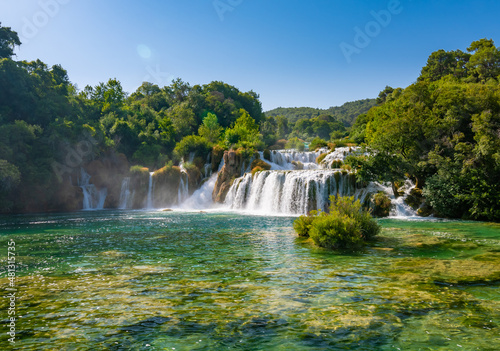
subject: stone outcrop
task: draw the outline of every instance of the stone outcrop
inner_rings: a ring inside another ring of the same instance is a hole
[[[216,183],[212,194],[212,198],[215,203],[223,203],[230,188],[232,184],[233,180],[241,175],[242,160],[241,156],[236,151],[230,150],[232,151],[225,151],[223,157],[224,161],[224,165],[218,175]]]
[[[104,208],[114,208],[118,207],[119,203],[121,188],[122,178],[127,175],[129,170],[129,164],[125,154],[119,154],[111,153],[99,159],[92,161],[84,167],[91,177],[91,183],[95,185],[98,189],[107,188],[107,193],[106,200],[104,204]]]
[[[178,193],[182,175],[179,166],[166,166],[154,172],[153,176],[154,192],[153,190],[154,198],[154,206],[158,208],[164,207],[171,206],[176,204],[178,199]]]

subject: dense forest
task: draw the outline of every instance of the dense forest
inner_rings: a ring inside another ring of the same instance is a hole
[[[358,169],[358,177],[364,180],[401,181],[406,175],[416,180],[417,188],[436,215],[445,217],[500,221],[500,50],[494,44],[493,40],[482,39],[471,43],[466,52],[459,50],[449,52],[442,50],[432,53],[416,82],[405,89],[387,87],[378,95],[377,106],[357,118],[350,137],[359,143],[365,143],[375,156],[351,158],[351,165]]]
[[[417,187],[413,195],[423,215],[431,213],[445,217],[500,221],[500,51],[491,40],[482,39],[472,43],[466,52],[441,50],[432,53],[416,82],[405,89],[386,87],[377,98],[357,101],[325,110],[306,108],[275,109],[264,114],[256,92],[242,92],[227,83],[216,81],[203,85],[191,85],[178,78],[163,88],[145,81],[133,94],[125,92],[117,78],[80,91],[70,82],[67,72],[59,64],[49,67],[39,60],[29,62],[13,60],[15,47],[21,45],[17,33],[10,28],[0,26],[0,212],[55,211],[73,209],[68,204],[68,189],[75,186],[75,180],[81,168],[104,167],[133,172],[163,169],[164,175],[181,163],[201,174],[205,163],[216,154],[220,161],[222,151],[233,149],[251,155],[257,150],[288,148],[303,149],[308,142],[311,148],[328,145],[332,148],[349,142],[364,146],[371,156],[350,157],[347,162],[356,173],[359,181],[379,180],[397,183],[408,177],[415,180]],[[110,179],[96,179],[109,187],[114,181]]]
[[[290,123],[294,123],[301,119],[310,119],[322,115],[329,115],[333,117],[337,120],[343,123],[345,127],[351,127],[358,115],[365,113],[376,104],[376,99],[365,99],[345,103],[341,106],[336,106],[325,109],[306,107],[297,107],[285,108],[281,107],[265,112],[266,117],[270,117],[283,116],[287,118]]]

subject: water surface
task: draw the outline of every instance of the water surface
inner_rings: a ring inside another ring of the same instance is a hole
[[[2,265],[1,282],[4,291],[8,284],[5,271],[7,240],[15,239],[18,264],[16,285],[20,298],[17,302],[17,349],[30,350],[300,350],[494,350],[499,343],[499,324],[498,256],[500,249],[500,226],[496,224],[448,221],[407,221],[388,219],[380,221],[384,229],[379,240],[362,252],[351,254],[322,250],[297,238],[292,229],[293,217],[249,216],[220,212],[97,211],[64,214],[0,216]],[[1,299],[0,306],[3,322],[0,343],[7,346],[7,299]]]

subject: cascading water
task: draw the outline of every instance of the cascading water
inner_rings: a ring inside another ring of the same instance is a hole
[[[265,171],[259,172],[254,175],[247,174],[243,177],[236,179],[230,189],[225,202],[230,208],[270,214],[304,214],[317,209],[326,210],[330,195],[354,196],[364,202],[369,189],[358,187],[354,175],[349,173],[329,170],[303,170],[301,171]]]
[[[119,209],[130,209],[133,201],[133,192],[130,191],[130,177],[124,177],[122,181],[120,196],[119,205]]]
[[[200,188],[196,190],[193,194],[180,205],[180,208],[190,210],[198,209],[198,210],[210,208],[213,204],[212,195],[217,178],[217,173],[213,173],[211,177],[206,180]]]
[[[184,168],[181,166],[180,184],[178,190],[178,204],[181,204],[188,198],[189,194],[189,181],[188,176]]]
[[[78,185],[82,189],[83,193],[83,210],[96,210],[103,209],[105,201],[107,194],[107,188],[97,189],[94,184],[90,184],[90,180],[91,176],[84,170],[86,169],[81,168],[80,175],[78,179]]]
[[[147,193],[147,209],[151,209],[154,207],[153,204],[153,185],[154,187],[153,180],[153,176],[154,172],[149,172],[148,195]]]
[[[218,175],[218,174],[224,165],[224,159],[222,159],[219,165],[218,171],[215,173],[211,173],[210,177],[204,181],[201,187],[194,192],[191,196],[187,198],[188,192],[189,194],[188,188],[184,186],[184,182],[182,178],[182,172],[181,175],[181,185],[179,188],[179,196],[178,194],[180,208],[187,210],[197,210],[208,209],[214,206],[212,195]],[[181,188],[185,188],[182,191],[187,195],[181,195],[181,189]],[[205,167],[208,165],[212,165],[207,163]],[[207,157],[207,162],[210,160]],[[180,199],[185,198],[182,200]]]
[[[332,169],[336,168],[334,161],[341,161],[343,162],[346,157],[352,155],[357,155],[361,154],[359,147],[338,147],[333,151],[328,153],[325,157],[321,162],[320,166],[323,168]]]
[[[292,170],[297,169],[299,163],[303,169],[317,169],[316,158],[324,152],[326,152],[326,149],[319,149],[318,151],[310,152],[301,152],[294,150],[274,150],[270,152],[270,160],[265,159],[263,152],[259,152],[260,158],[271,165],[271,170]]]

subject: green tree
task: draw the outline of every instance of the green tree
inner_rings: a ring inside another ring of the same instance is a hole
[[[238,147],[247,147],[252,148],[261,146],[261,134],[259,134],[259,128],[256,122],[245,109],[239,109],[240,117],[236,121],[233,128],[227,128],[224,137],[224,145],[228,148],[235,146]]]
[[[490,78],[495,79],[500,76],[500,50],[495,47],[493,39],[481,39],[480,40],[472,42],[467,50],[472,54],[467,65],[468,70],[470,71],[470,75],[474,76],[478,81],[485,82]]]
[[[219,125],[218,120],[216,115],[212,113],[208,113],[204,119],[202,124],[198,130],[198,134],[203,137],[211,143],[217,143],[220,137],[223,128]]]
[[[0,21],[0,59],[5,58],[11,58],[14,54],[14,50],[15,46],[20,46],[21,44],[18,35],[15,31],[12,31],[10,27],[2,27]]]

